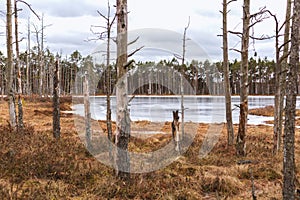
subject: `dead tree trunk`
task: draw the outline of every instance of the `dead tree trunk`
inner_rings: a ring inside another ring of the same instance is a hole
[[[59,60],[57,59],[55,64],[55,68],[53,80],[53,134],[54,138],[59,139],[60,137],[60,99],[60,83],[59,69]]]
[[[106,31],[103,33],[106,33],[107,46],[106,53],[106,70],[105,74],[106,78],[105,77],[106,84],[105,82],[106,88],[106,97],[107,105],[106,120],[108,139],[110,141],[112,141],[112,131],[111,112],[111,76],[110,57],[110,50],[111,34],[111,30],[116,18],[116,14],[111,21],[110,11],[111,12],[109,1],[108,2],[108,11],[107,16],[103,15],[102,13],[98,11],[98,12],[102,18],[104,18],[106,21]],[[112,158],[112,152],[111,142],[109,142],[109,150],[110,158]],[[104,39],[105,38],[100,37],[100,39]]]
[[[181,92],[181,137],[177,136],[179,137],[178,144],[180,147],[180,141],[181,139],[184,135],[184,83],[183,85],[184,73],[185,58],[186,50],[186,40],[187,42],[186,35],[187,29],[189,28],[190,22],[190,18],[189,16],[188,24],[185,28],[184,30],[183,41],[182,61],[181,66],[182,64],[181,68],[180,85],[181,90],[180,94]],[[180,151],[180,149],[178,146],[178,151]]]
[[[283,116],[283,101],[284,103],[286,73],[285,71],[287,67],[287,60],[289,48],[290,30],[291,7],[291,0],[287,0],[286,16],[285,21],[284,41],[283,44],[283,54],[281,57],[279,56],[281,49],[279,46],[279,32],[278,23],[275,15],[276,24],[277,28],[276,29],[276,61],[275,72],[276,70],[275,77],[276,81],[275,82],[275,88],[274,113],[274,143],[273,152],[276,153],[279,151],[281,144]]]
[[[29,95],[31,94],[31,90],[30,75],[30,60],[31,56],[30,53],[31,49],[30,42],[31,38],[30,40],[30,31],[31,33],[30,26],[30,20],[28,17],[28,31],[27,35],[28,39],[28,43],[26,59],[26,94]]]
[[[287,199],[291,200],[295,199],[295,127],[296,107],[297,87],[298,83],[297,79],[299,70],[299,50],[300,12],[300,0],[295,0],[294,4],[291,35],[291,46],[290,63],[290,67],[288,70],[287,77],[286,100],[285,116],[284,143],[283,171],[283,199]]]
[[[21,73],[21,69],[19,61],[19,53],[18,28],[18,15],[17,0],[14,0],[14,8],[15,26],[15,36],[16,54],[16,62],[15,67],[17,70],[17,85],[18,103],[18,127],[22,129],[24,127],[23,118],[23,108],[21,94],[22,96],[22,86]]]
[[[241,156],[245,156],[246,154],[245,144],[246,134],[247,119],[248,113],[248,67],[248,58],[249,36],[250,14],[250,0],[244,0],[243,11],[243,26],[241,54],[241,78],[240,83],[241,81],[240,102],[240,109],[239,126],[236,144],[236,151],[237,155]]]
[[[234,138],[234,134],[232,118],[231,98],[230,82],[229,77],[229,70],[228,51],[228,40],[227,21],[227,12],[228,14],[227,7],[228,5],[227,0],[223,0],[223,9],[222,13],[223,17],[223,63],[224,77],[225,97],[226,112],[227,130],[227,142],[229,146],[233,145]]]
[[[126,67],[127,61],[127,51],[128,37],[127,39],[128,22],[127,13],[128,15],[127,6],[127,0],[117,0],[117,45],[117,77],[118,79],[116,91],[117,109],[117,115],[116,124],[117,128],[116,133],[116,143],[117,147],[116,164],[116,171],[118,177],[124,180],[128,180],[130,177],[130,161],[128,149],[128,145],[130,137],[130,120],[128,107],[127,90],[127,77],[126,73],[127,71]]]
[[[88,73],[87,71],[84,77],[83,90],[84,88],[84,104],[85,118],[85,122],[86,136],[85,134],[86,140],[86,144],[88,149],[90,150],[92,146],[91,145],[91,116],[90,107],[89,90],[89,77],[87,73]]]
[[[10,127],[15,128],[17,124],[16,121],[15,99],[13,83],[14,83],[14,74],[13,55],[13,51],[12,32],[12,7],[11,0],[7,0],[7,13],[6,17],[7,29],[6,27],[7,35],[7,67],[8,77],[7,92],[9,100],[9,107]]]

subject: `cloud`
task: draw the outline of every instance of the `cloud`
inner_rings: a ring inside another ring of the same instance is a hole
[[[90,16],[98,16],[97,11],[98,10],[102,12],[106,12],[106,8],[103,4],[90,0],[62,0],[64,1],[58,0],[31,0],[30,3],[34,9],[39,11],[39,13],[45,13],[45,15],[47,15],[55,17],[78,17],[87,15]]]

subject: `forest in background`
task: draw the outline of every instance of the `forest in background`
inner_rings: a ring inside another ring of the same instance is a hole
[[[147,83],[133,93],[136,95],[165,95],[180,94],[180,89],[178,86],[178,91],[172,91],[168,88],[164,87],[164,81],[178,83],[177,77],[175,73],[183,69],[185,78],[188,82],[193,90],[185,94],[195,94],[200,95],[217,94],[221,95],[225,93],[223,86],[224,76],[222,62],[200,61],[194,60],[187,62],[182,66],[177,58],[170,60],[162,60],[158,62],[149,61],[133,63],[129,68],[128,79],[128,86],[129,88],[141,79],[148,79],[161,84],[155,84],[151,86]],[[20,53],[19,62],[21,69],[22,95],[28,95],[51,96],[53,89],[53,77],[56,55],[47,49],[39,53],[37,47],[33,47],[28,54],[28,51]],[[105,71],[107,68],[105,64],[96,64],[92,56],[83,57],[76,49],[70,56],[60,58],[61,62],[60,67],[60,83],[62,95],[83,94],[83,86],[82,82],[84,74],[88,71],[93,80],[99,81],[93,84],[96,86],[90,92],[96,95],[102,95],[106,94],[106,80]],[[275,83],[275,62],[272,60],[251,57],[249,60],[249,95],[274,95],[275,91],[274,81]],[[240,94],[240,61],[235,60],[229,63],[229,68],[230,88],[234,96]],[[6,66],[7,58],[0,51],[0,94],[5,96],[7,85],[7,71]],[[113,92],[117,79],[116,70],[116,64],[110,65],[110,72],[111,93]],[[144,75],[149,72],[148,67],[153,67],[152,76]],[[17,73],[14,73],[14,82],[17,83]],[[134,70],[134,74],[129,72]],[[17,84],[14,85],[16,91]]]

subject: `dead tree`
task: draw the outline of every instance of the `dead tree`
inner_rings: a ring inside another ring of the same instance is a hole
[[[37,17],[39,20],[39,17],[31,7],[29,4],[21,0],[14,0],[14,10],[15,28],[15,40],[16,54],[16,58],[15,67],[17,70],[17,85],[18,103],[18,126],[19,128],[23,128],[24,125],[23,120],[23,113],[22,96],[21,98],[22,92],[22,84],[21,73],[21,69],[19,61],[19,40],[18,33],[19,35],[18,28],[18,12],[20,11],[18,8],[17,3],[20,2],[26,4],[29,8]]]
[[[297,88],[298,84],[299,60],[299,51],[300,39],[299,35],[300,27],[300,0],[295,0],[294,3],[293,16],[292,21],[291,42],[290,66],[287,73],[286,103],[285,114],[284,145],[283,168],[283,199],[288,199],[292,200],[295,199],[295,126],[296,108]]]
[[[88,72],[86,72],[84,76],[84,81],[83,85],[84,93],[84,103],[85,119],[86,139],[86,144],[88,149],[90,150],[92,146],[91,145],[91,116],[90,107],[89,90],[89,79]]]
[[[228,51],[228,39],[227,20],[227,15],[228,13],[227,8],[230,3],[237,0],[232,0],[228,2],[226,1],[228,0],[223,0],[223,11],[221,11],[223,18],[223,64],[224,78],[225,96],[226,113],[227,131],[227,141],[228,145],[233,145],[234,138],[234,134],[232,118],[231,98],[230,82],[229,77],[229,70]]]
[[[107,44],[106,53],[106,69],[105,73],[106,79],[106,88],[105,86],[106,92],[106,97],[107,105],[106,110],[107,108],[106,117],[107,132],[108,136],[109,144],[110,157],[112,157],[111,152],[112,130],[111,109],[111,74],[110,59],[110,55],[111,51],[110,51],[112,27],[115,21],[117,15],[114,15],[113,19],[111,19],[111,10],[110,5],[108,0],[108,11],[107,16],[103,15],[102,13],[98,11],[98,13],[106,22],[106,26],[100,26],[101,28],[105,28],[104,32],[99,33],[99,38],[96,38],[101,40],[106,39]]]
[[[287,58],[289,55],[290,29],[291,7],[291,0],[287,0],[286,17],[284,22],[279,28],[279,23],[276,16],[271,13],[269,14],[274,18],[276,25],[276,35],[275,39],[276,43],[275,48],[276,46],[276,51],[275,74],[275,88],[274,109],[274,134],[273,138],[274,142],[273,147],[273,153],[277,153],[279,151],[281,144],[283,116],[283,106],[285,90],[285,86],[287,62]],[[279,42],[280,32],[283,28],[285,26],[284,36],[284,40],[283,44],[279,46]],[[283,47],[283,54],[280,56],[282,49]]]
[[[12,7],[11,0],[7,0],[7,7],[6,22],[7,28],[6,26],[7,35],[7,39],[6,43],[7,47],[7,72],[8,79],[7,90],[9,102],[9,115],[10,119],[9,123],[12,128],[15,128],[17,124],[16,119],[15,99],[14,88],[13,84],[14,82],[14,74],[13,55],[12,28]]]
[[[186,40],[187,42],[186,34],[188,27],[189,29],[190,21],[190,16],[188,22],[188,23],[184,30],[183,41],[182,61],[181,66],[182,64],[181,75],[180,81],[181,95],[181,136],[184,136],[184,83],[183,85],[184,73],[185,58],[186,50]],[[179,139],[180,141],[180,136]]]
[[[246,155],[245,143],[246,135],[247,118],[248,114],[248,64],[248,57],[249,37],[250,15],[250,0],[244,0],[243,11],[243,30],[242,37],[241,58],[241,77],[240,106],[240,110],[239,125],[237,138],[236,145],[236,149],[237,155],[244,156]]]
[[[181,60],[181,68],[180,81],[180,85],[181,103],[181,138],[178,134],[178,142],[180,142],[180,140],[184,134],[184,86],[183,82],[184,78],[184,67],[185,63],[186,47],[186,43],[188,39],[186,38],[186,34],[188,27],[189,29],[190,21],[190,17],[189,17],[187,26],[184,29],[182,48],[182,55],[178,55],[176,54],[174,55],[176,58]]]
[[[59,61],[58,57],[55,64],[55,68],[53,80],[53,134],[54,138],[59,139],[60,137],[60,98],[60,78],[59,73],[60,69],[59,65]]]
[[[14,0],[14,9],[15,27],[15,40],[16,54],[16,58],[15,67],[17,70],[17,89],[18,99],[17,97],[18,103],[18,128],[22,128],[21,129],[24,127],[23,118],[23,108],[21,96],[22,94],[22,86],[21,73],[21,69],[19,61],[19,46],[18,27],[18,15],[17,0]]]
[[[249,90],[248,71],[249,65],[248,61],[249,43],[250,38],[253,40],[261,40],[270,39],[274,37],[266,36],[256,37],[252,35],[250,37],[250,29],[254,27],[258,23],[262,22],[265,19],[269,17],[268,12],[265,8],[261,8],[258,12],[250,15],[250,0],[244,0],[243,9],[243,31],[241,32],[227,31],[231,33],[238,35],[241,39],[241,50],[233,49],[241,54],[241,67],[240,71],[241,75],[240,83],[241,87],[240,92],[240,109],[239,124],[237,137],[236,142],[236,154],[240,156],[246,156],[246,135],[247,129],[248,107],[248,99]],[[251,24],[250,22],[251,19]]]
[[[116,163],[116,172],[118,177],[124,180],[128,180],[130,177],[130,161],[128,149],[128,145],[130,137],[130,120],[128,107],[127,78],[126,74],[127,70],[126,67],[128,55],[127,54],[128,37],[127,33],[128,27],[128,23],[127,0],[116,0],[117,10],[117,64],[117,76],[118,82],[116,88],[117,113],[116,120],[116,140],[115,140],[117,148]]]

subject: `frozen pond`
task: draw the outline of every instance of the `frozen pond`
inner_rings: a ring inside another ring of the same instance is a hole
[[[147,120],[155,122],[172,121],[172,110],[180,110],[181,106],[181,96],[136,96],[130,103],[130,116],[132,121],[143,120]],[[185,121],[209,123],[214,123],[225,122],[225,98],[221,96],[184,96],[185,117]],[[91,97],[91,113],[93,119],[102,120],[106,120],[106,97],[102,96]],[[274,105],[274,96],[249,96],[249,109],[254,108],[264,107],[268,105]],[[239,105],[239,96],[232,96],[233,122],[238,124],[239,118],[239,108],[235,105]],[[270,120],[274,117],[268,117],[249,115],[248,118],[248,124],[264,124],[264,121]],[[72,106],[76,114],[83,115],[84,113],[83,104],[77,104]],[[115,120],[116,104],[115,97],[112,97],[112,119]],[[299,108],[299,97],[297,100],[297,108]]]

